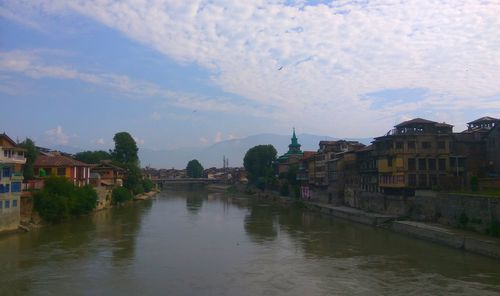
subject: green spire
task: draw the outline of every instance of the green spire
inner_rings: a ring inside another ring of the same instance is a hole
[[[291,144],[289,146],[289,152],[301,152],[300,149],[301,145],[298,142],[298,140],[296,136],[295,129],[294,127],[293,129],[293,135],[291,139]]]

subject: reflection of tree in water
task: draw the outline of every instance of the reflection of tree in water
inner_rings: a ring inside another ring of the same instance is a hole
[[[273,206],[265,204],[257,203],[250,206],[250,213],[246,215],[244,225],[245,230],[252,240],[258,243],[262,243],[266,241],[270,241],[276,239],[278,231],[278,226],[276,222],[276,212]]]
[[[204,200],[206,196],[206,193],[198,192],[186,192],[185,196],[186,198],[186,207],[189,213],[196,214],[201,210]]]
[[[140,230],[142,216],[152,208],[152,201],[147,199],[146,201],[136,202],[117,209],[113,209],[112,213],[107,217],[110,221],[104,225],[108,226],[109,231],[106,236],[106,238],[110,239],[112,243],[111,249],[113,262],[118,263],[125,260],[133,259],[135,252],[135,243],[138,231]]]

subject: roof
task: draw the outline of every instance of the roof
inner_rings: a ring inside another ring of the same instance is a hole
[[[0,133],[0,138],[2,138],[9,142],[15,147],[17,146],[17,143],[14,141],[8,136],[4,133],[2,133],[1,135]]]
[[[481,123],[486,122],[492,122],[499,121],[500,119],[495,118],[487,116],[486,116],[475,120],[468,123],[467,123],[468,125],[473,124]]]
[[[364,147],[359,149],[360,150],[356,150],[356,152],[358,152],[373,151],[374,149],[374,145],[372,144],[369,145]]]
[[[444,122],[440,123],[436,123],[435,126],[438,127],[453,127],[453,125],[448,124]]]
[[[408,125],[417,124],[436,124],[436,122],[420,118],[416,118],[411,120],[405,121],[395,126],[396,127],[403,127]]]
[[[92,165],[79,161],[63,155],[53,154],[51,155],[39,154],[36,159],[34,165],[36,167],[66,167],[70,166],[87,167],[91,167]]]

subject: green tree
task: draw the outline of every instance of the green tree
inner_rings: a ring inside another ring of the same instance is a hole
[[[110,153],[105,151],[100,150],[98,151],[86,151],[80,152],[75,154],[75,159],[86,163],[92,164],[96,164],[100,162],[102,160],[108,160],[112,158]]]
[[[77,216],[89,213],[96,207],[97,199],[97,194],[91,186],[85,186],[81,188],[76,187],[64,177],[50,177],[45,180],[45,185],[43,189],[35,193],[34,198],[34,207],[35,209],[45,221],[55,223],[60,222],[69,218],[72,216]]]
[[[123,187],[117,187],[113,189],[112,194],[112,200],[113,204],[118,204],[131,200],[133,197],[129,190]]]
[[[244,166],[250,183],[254,183],[254,184],[258,181],[259,183],[266,182],[274,176],[274,172],[273,163],[276,159],[277,152],[275,148],[271,145],[258,145],[248,150],[245,155],[244,160]]]
[[[142,174],[139,166],[138,149],[135,141],[129,133],[125,132],[120,132],[114,135],[115,148],[111,153],[112,159],[126,170],[126,177],[124,181],[124,185],[127,189],[132,190],[136,194],[142,193],[144,191],[142,187]]]
[[[26,150],[25,152],[26,162],[24,166],[23,167],[23,175],[25,180],[29,180],[34,179],[34,163],[35,163],[38,152],[34,142],[29,138],[26,138],[23,142],[19,144],[20,147]]]
[[[147,179],[143,179],[142,184],[142,186],[144,190],[146,193],[151,191],[153,189],[154,185],[152,181],[153,180]]]
[[[193,178],[201,178],[203,175],[204,168],[203,167],[198,160],[194,159],[190,161],[189,161],[186,168],[187,174],[188,177]]]
[[[139,165],[138,148],[134,139],[129,133],[125,132],[116,133],[113,139],[115,144],[115,149],[111,153],[113,160],[119,163],[124,164],[134,164],[137,166]]]

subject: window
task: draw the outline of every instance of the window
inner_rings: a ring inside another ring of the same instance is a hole
[[[65,176],[66,174],[66,170],[63,166],[63,168],[57,168],[57,175],[60,176]]]
[[[14,208],[18,207],[17,206],[18,201],[15,199],[13,200],[12,201],[12,207]]]
[[[408,149],[415,149],[416,146],[415,141],[409,141],[408,144]]]
[[[0,201],[0,208],[1,210],[3,206],[3,202],[1,199]]]
[[[438,141],[438,149],[445,149],[445,141]]]
[[[21,192],[21,182],[13,182],[11,186],[12,186],[12,192]]]
[[[43,168],[43,169],[45,172],[46,176],[48,176],[52,175],[52,168]]]
[[[10,200],[5,200],[4,206],[5,204],[4,208],[10,208]]]
[[[396,149],[403,149],[404,147],[404,143],[402,142],[396,142]]]
[[[388,156],[390,157],[387,157],[387,162],[389,167],[392,167],[393,163],[393,161],[392,157]]]
[[[409,186],[414,187],[416,186],[416,175],[414,174],[409,174],[408,177],[408,182]]]
[[[10,191],[10,184],[5,184],[4,187],[4,193],[9,193]]]
[[[438,162],[438,168],[441,172],[442,171],[446,170],[446,159],[439,159]]]
[[[428,159],[428,169],[433,171],[436,170],[436,159]]]
[[[432,147],[431,142],[425,141],[426,142],[422,142],[422,148],[425,149],[430,149]]]
[[[437,186],[437,176],[434,174],[430,174],[429,177],[429,185],[432,187]]]
[[[421,170],[427,170],[427,166],[426,159],[418,159],[418,169]]]
[[[4,167],[2,170],[2,176],[7,178],[10,177],[11,177],[11,171],[10,167]]]
[[[409,158],[408,161],[408,169],[413,171],[416,170],[416,159],[414,158]]]
[[[426,187],[427,185],[427,175],[425,174],[420,174],[419,177],[419,187]]]

